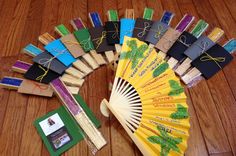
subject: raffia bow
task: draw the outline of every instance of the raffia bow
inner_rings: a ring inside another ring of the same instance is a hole
[[[102,43],[103,41],[106,37],[106,31],[102,31],[102,33],[101,37],[99,37],[92,40],[96,42],[96,49],[98,49]]]
[[[185,35],[181,35],[178,40],[178,41],[187,47],[190,47],[191,45],[192,44],[188,44],[187,41],[187,37]]]
[[[205,51],[204,55],[205,53],[205,56],[200,57],[200,61],[204,62],[207,61],[214,61],[217,66],[221,69],[222,69],[222,68],[219,63],[225,62],[225,57],[213,57],[207,53]]]
[[[118,24],[117,23],[113,23],[115,30],[113,31],[106,31],[108,32],[112,32],[113,33],[112,36],[113,39],[118,38],[119,38],[119,31]]]
[[[134,28],[138,29],[143,30],[136,35],[141,38],[142,37],[145,35],[148,30],[148,28],[152,27],[151,26],[150,23],[146,22],[144,22],[144,28],[136,27]]]

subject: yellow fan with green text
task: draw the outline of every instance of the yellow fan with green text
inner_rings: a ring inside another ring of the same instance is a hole
[[[188,107],[186,103],[186,96],[184,92],[184,88],[181,85],[179,79],[165,61],[159,56],[155,49],[150,48],[146,43],[142,42],[135,38],[125,37],[120,56],[115,78],[109,102],[103,100],[102,104],[106,105],[119,121],[124,128],[143,154],[152,156],[157,155],[165,156],[170,155],[183,155],[187,147],[187,140],[189,136],[189,127],[190,127],[188,111]]]

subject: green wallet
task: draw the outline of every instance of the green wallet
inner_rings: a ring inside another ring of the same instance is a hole
[[[44,116],[39,118],[34,121],[34,125],[36,128],[41,137],[49,152],[51,156],[56,156],[60,155],[69,149],[83,139],[83,132],[80,128],[76,121],[73,117],[68,111],[65,106],[61,106],[61,107],[51,112],[50,112]],[[75,98],[90,119],[94,124],[96,127],[100,127],[100,122],[89,108],[80,95],[74,95]]]

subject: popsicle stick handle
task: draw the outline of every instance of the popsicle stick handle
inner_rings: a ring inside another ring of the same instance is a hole
[[[65,70],[66,73],[75,77],[81,79],[85,77],[85,74],[82,72],[73,67],[69,67],[69,68]]]
[[[125,14],[125,18],[134,19],[134,9],[126,9]]]
[[[85,76],[91,73],[93,70],[89,67],[83,62],[80,60],[78,60],[74,62],[73,65],[75,67],[84,73]]]
[[[50,35],[50,34],[46,32],[46,33],[43,34],[38,37],[38,39],[42,44],[46,45],[55,40],[55,38]]]
[[[67,74],[63,74],[63,77],[62,75],[61,80],[66,84],[72,86],[81,87],[83,85],[84,81],[84,79],[79,79],[71,75]]]

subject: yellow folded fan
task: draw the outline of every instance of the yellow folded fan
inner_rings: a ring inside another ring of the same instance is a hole
[[[189,136],[189,129],[190,125],[189,122],[188,107],[186,103],[186,97],[183,88],[180,83],[179,78],[175,76],[174,72],[163,59],[159,57],[155,49],[150,49],[147,44],[134,38],[125,37],[117,69],[116,74],[109,102],[104,99],[101,106],[102,113],[106,115],[105,104],[116,117],[143,154],[148,156],[159,155],[163,156],[172,155],[183,155],[187,147],[187,140]]]

